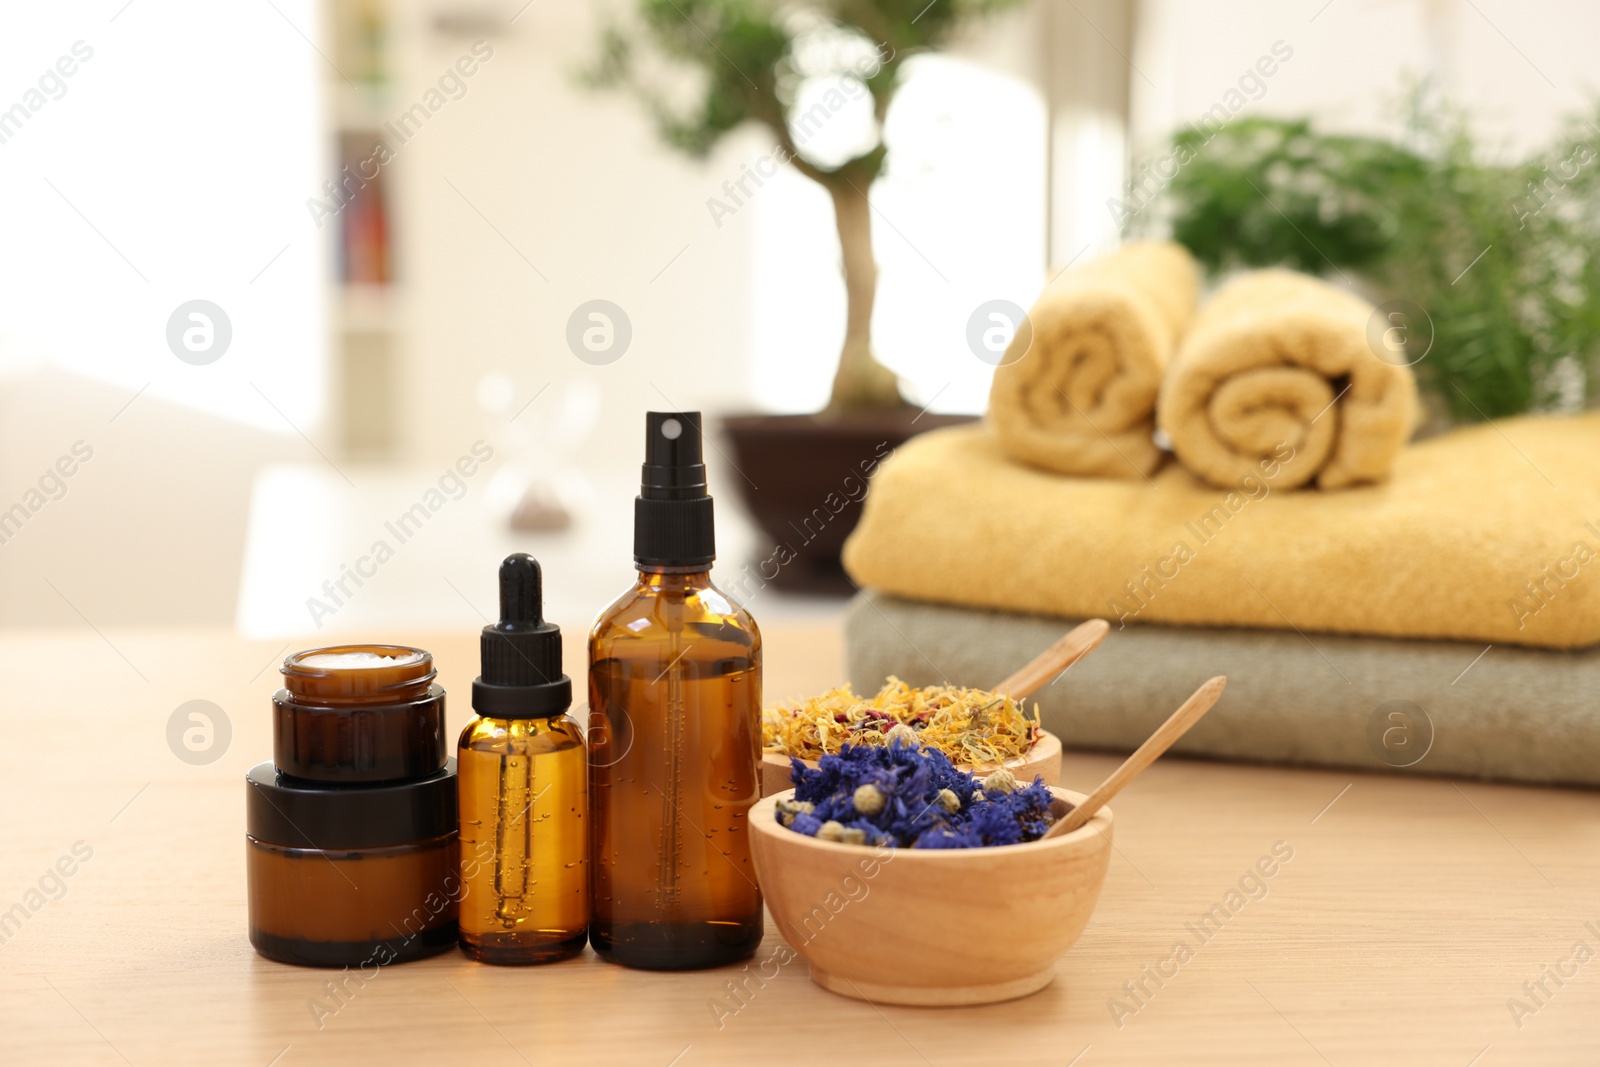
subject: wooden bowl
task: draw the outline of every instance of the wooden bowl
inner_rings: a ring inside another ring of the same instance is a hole
[[[1057,838],[1010,846],[960,850],[874,848],[823,841],[794,832],[774,820],[775,796],[759,800],[749,815],[753,859],[766,905],[784,939],[810,966],[812,980],[829,991],[872,1002],[924,1006],[974,1005],[1007,1000],[1034,993],[1052,982],[1057,962],[1083,931],[1097,901],[1108,866],[1112,837],[1112,811],[1104,807],[1081,829]],[[1058,817],[1085,798],[1083,794],[1053,787]]]
[[[1062,755],[1062,746],[1058,737],[1044,730],[1040,737],[1024,756],[1004,762],[1003,766],[1011,771],[1019,782],[1030,785],[1036,776],[1042,776],[1046,785],[1055,786],[1060,782]],[[761,772],[763,796],[771,796],[791,788],[791,757],[763,750]],[[958,768],[982,778],[1002,765],[990,764],[957,764]],[[818,762],[811,760],[801,761],[815,770]]]

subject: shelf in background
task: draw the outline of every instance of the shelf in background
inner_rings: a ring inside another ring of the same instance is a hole
[[[338,286],[334,291],[334,304],[339,327],[348,332],[386,332],[396,329],[396,300],[393,287],[388,285],[367,285],[357,284]]]
[[[329,0],[324,9],[332,55],[325,84],[325,134],[330,150],[331,181],[337,185],[340,204],[331,225],[330,378],[334,384],[341,455],[346,460],[385,460],[393,457],[399,446],[399,374],[403,340],[393,288],[397,265],[395,199],[391,169],[375,151],[387,138],[382,128],[388,120],[399,62],[396,46],[397,5],[387,0]]]

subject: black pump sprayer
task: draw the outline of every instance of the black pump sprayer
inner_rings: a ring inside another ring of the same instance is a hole
[[[634,556],[637,564],[660,566],[708,566],[715,558],[713,502],[707,491],[700,412],[647,412],[645,458],[641,471],[641,490],[635,502]]]

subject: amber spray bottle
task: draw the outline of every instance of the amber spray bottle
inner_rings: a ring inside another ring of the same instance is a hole
[[[587,787],[583,738],[577,723],[566,714],[571,702],[571,682],[561,669],[560,629],[543,619],[540,564],[521,552],[506,558],[499,571],[501,620],[483,629],[480,643],[482,675],[474,681],[472,703],[478,715],[461,734],[457,757],[460,809],[460,860],[465,893],[461,903],[460,937],[463,950],[476,960],[497,964],[549,963],[579,953],[585,944],[588,918]]]
[[[603,959],[640,968],[673,969],[712,966],[748,957],[762,937],[762,905],[748,846],[747,814],[758,798],[762,650],[754,619],[711,584],[709,570],[715,555],[712,500],[707,493],[699,412],[647,414],[646,456],[635,511],[636,584],[599,617],[590,634],[588,747],[591,789],[591,943]]]

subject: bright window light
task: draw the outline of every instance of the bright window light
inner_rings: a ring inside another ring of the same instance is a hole
[[[920,56],[905,64],[905,80],[885,122],[891,168],[872,189],[874,249],[880,272],[873,327],[877,356],[899,373],[910,398],[937,411],[979,412],[985,408],[993,367],[977,358],[967,343],[967,319],[984,302],[1002,298],[1027,309],[1044,282],[1047,124],[1045,101],[1030,85],[1009,76],[948,56]],[[831,201],[817,185],[785,167],[754,199],[752,258],[753,388],[759,405],[774,411],[815,411],[826,403],[844,329],[845,301]]]
[[[319,39],[315,0],[274,0],[274,4],[135,3],[9,5],[0,42],[0,192],[9,206],[0,269],[6,312],[0,323],[0,364],[51,362],[72,372],[227,418],[287,434],[316,425],[323,413],[323,281],[328,237],[313,224],[305,205],[324,180],[317,88],[328,76],[323,61],[301,33]],[[220,307],[227,318],[178,316],[173,332],[191,358],[182,361],[168,345],[169,322],[181,305],[199,299]],[[205,361],[225,333],[229,346],[213,363]]]

